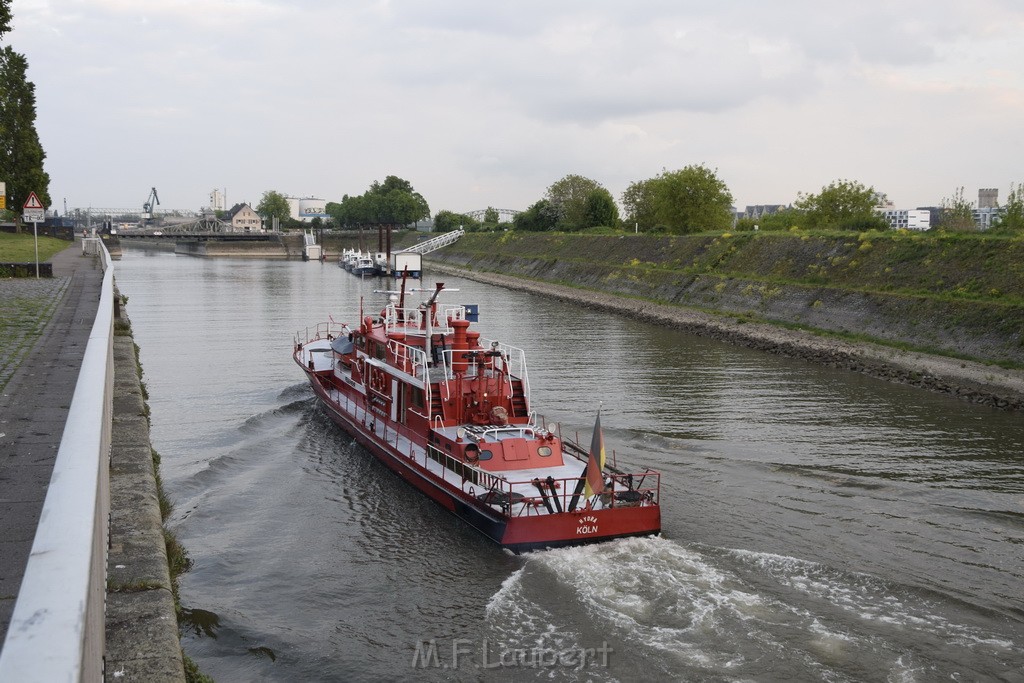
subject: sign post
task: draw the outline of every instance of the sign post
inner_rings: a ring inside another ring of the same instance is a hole
[[[37,228],[38,222],[45,222],[45,210],[39,199],[34,191],[32,191],[25,203],[23,209],[23,220],[26,222],[32,222],[33,226],[35,253],[35,262],[36,278],[39,279],[39,268],[38,235]]]

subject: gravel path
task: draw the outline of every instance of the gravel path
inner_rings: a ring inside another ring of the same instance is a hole
[[[52,278],[0,278],[0,392],[5,387],[21,361],[36,342],[64,295],[71,277],[56,277]]]
[[[1006,369],[991,365],[922,353],[905,351],[877,344],[847,341],[755,322],[740,323],[733,317],[720,316],[675,306],[664,305],[598,292],[493,273],[468,271],[430,260],[431,268],[470,279],[514,289],[527,291],[604,309],[749,347],[864,373],[876,377],[955,395],[965,400],[1016,410],[1024,410],[1024,371]]]

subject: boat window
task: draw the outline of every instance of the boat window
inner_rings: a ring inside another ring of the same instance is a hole
[[[481,450],[479,454],[479,460],[487,460],[492,459],[493,455],[492,451],[488,450]]]
[[[552,455],[552,449],[547,446],[542,446],[538,448],[537,452],[539,456],[546,457]]]

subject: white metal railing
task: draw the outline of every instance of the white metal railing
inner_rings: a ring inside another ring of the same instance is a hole
[[[416,253],[425,254],[441,248],[458,240],[466,232],[461,228],[455,230],[425,241],[396,253]]]
[[[99,308],[88,341],[34,540],[0,658],[0,681],[99,681],[103,678],[106,559],[109,510],[109,460],[111,440],[113,381],[113,269],[109,254],[100,241],[100,261],[104,271]]]

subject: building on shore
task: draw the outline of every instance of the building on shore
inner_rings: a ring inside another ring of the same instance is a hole
[[[932,226],[932,213],[930,209],[926,207],[911,210],[903,209],[888,209],[880,212],[887,221],[892,229],[903,229],[919,231],[924,231],[929,230]]]
[[[326,200],[314,197],[306,197],[302,198],[286,196],[289,205],[291,218],[308,223],[319,217],[325,221],[328,217],[326,210]]]
[[[235,204],[228,212],[226,221],[230,223],[232,232],[264,232],[263,219],[246,203]]]
[[[213,212],[224,211],[226,210],[226,189],[222,191],[222,190],[215,188],[210,192],[210,208]]]

